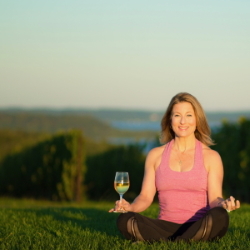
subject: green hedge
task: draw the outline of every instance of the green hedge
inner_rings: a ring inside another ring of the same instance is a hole
[[[224,166],[224,184],[223,189],[226,196],[232,195],[238,198],[243,202],[250,202],[250,179],[249,181],[250,173],[250,120],[244,119],[246,118],[241,118],[238,123],[230,123],[225,121],[219,129],[213,134],[213,138],[217,144],[212,148],[220,153]]]
[[[10,195],[20,197],[28,197],[43,198],[55,200],[75,200],[79,201],[82,197],[83,187],[82,183],[85,169],[85,149],[84,140],[80,131],[71,131],[58,134],[31,147],[27,148],[20,152],[8,155],[1,161],[0,176],[0,191],[2,195]]]

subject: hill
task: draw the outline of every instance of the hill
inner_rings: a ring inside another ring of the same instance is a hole
[[[136,131],[138,132],[120,130],[113,127],[105,121],[97,118],[88,114],[83,114],[71,112],[72,113],[64,112],[41,112],[22,110],[13,110],[9,111],[5,110],[6,111],[0,111],[0,129],[19,130],[24,131],[35,132],[39,132],[54,133],[60,131],[73,129],[77,129],[82,130],[84,135],[95,140],[105,140],[109,138],[126,137],[142,138],[141,137],[148,138],[146,137],[152,138],[155,136],[155,132],[149,131]]]
[[[10,114],[21,113],[25,112],[26,113],[39,114],[55,116],[62,115],[60,116],[69,115],[75,115],[80,116],[78,115],[90,116],[94,117],[99,120],[103,121],[110,124],[115,121],[127,121],[125,122],[136,121],[141,122],[160,121],[165,111],[163,110],[159,111],[139,110],[114,109],[97,109],[75,108],[65,108],[61,109],[45,108],[33,108],[29,109],[21,108],[0,108],[0,113],[4,112]],[[233,122],[238,121],[239,117],[243,117],[250,118],[250,110],[246,110],[244,111],[231,111],[206,112],[207,117],[209,122],[213,123],[217,123],[223,120],[227,120]]]

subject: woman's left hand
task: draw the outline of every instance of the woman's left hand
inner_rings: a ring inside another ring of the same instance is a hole
[[[126,212],[131,211],[130,205],[132,205],[124,199],[120,200],[122,201],[119,200],[115,202],[115,207],[109,210],[109,212],[123,211]]]
[[[236,199],[232,196],[229,197],[229,198],[220,202],[219,205],[220,205],[229,212],[232,211],[236,210],[236,209],[240,208],[240,201],[238,200],[234,200]]]

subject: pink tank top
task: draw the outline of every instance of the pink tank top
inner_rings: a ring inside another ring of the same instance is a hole
[[[160,208],[159,219],[181,224],[188,222],[198,221],[209,209],[207,193],[207,172],[204,165],[202,151],[202,145],[200,141],[196,140],[194,164],[193,168],[189,171],[185,172],[178,172],[170,169],[169,164],[170,154],[174,140],[171,140],[165,147],[160,164],[156,171],[156,186],[158,193],[159,204]]]

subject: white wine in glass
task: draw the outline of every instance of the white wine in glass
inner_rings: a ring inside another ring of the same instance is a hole
[[[129,176],[128,172],[116,172],[114,183],[114,187],[117,192],[120,196],[120,202],[122,201],[123,195],[129,188],[130,185]],[[127,211],[123,210],[117,210],[113,212],[118,212],[123,213]]]

